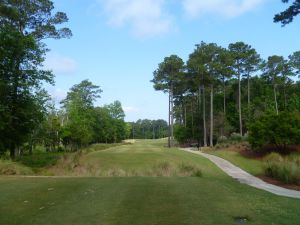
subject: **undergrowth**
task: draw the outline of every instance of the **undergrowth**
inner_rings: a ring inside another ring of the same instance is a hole
[[[34,174],[34,173],[31,168],[25,166],[17,163],[10,160],[1,160],[0,158],[0,175],[30,175]]]
[[[277,153],[272,153],[270,154],[264,158],[264,164],[263,164],[265,175],[279,180],[285,183],[290,184],[300,184],[300,155],[298,154],[292,154],[288,156],[284,157]]]

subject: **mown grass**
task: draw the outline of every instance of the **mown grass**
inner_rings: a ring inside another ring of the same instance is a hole
[[[164,142],[142,141],[128,146],[120,146],[102,151],[81,155],[79,159],[85,158],[90,163],[97,163],[107,169],[116,167],[128,172],[132,167],[145,172],[149,168],[156,168],[160,171],[169,171],[170,165],[176,165],[184,171],[192,171],[195,165],[201,170],[201,177],[181,176],[158,177],[160,176],[128,177],[52,178],[11,178],[0,177],[0,224],[11,225],[50,225],[54,224],[65,225],[73,224],[82,225],[182,225],[188,224],[192,225],[239,224],[248,224],[259,225],[272,224],[277,225],[281,224],[298,225],[300,220],[300,200],[276,196],[270,193],[256,189],[240,183],[226,175],[207,159],[175,149],[163,149]]]
[[[241,168],[251,174],[255,176],[263,175],[264,173],[263,162],[260,160],[248,158],[242,155],[241,154],[241,153],[237,151],[223,150],[210,150],[212,149],[204,151],[209,154],[215,155],[227,160],[237,166]]]

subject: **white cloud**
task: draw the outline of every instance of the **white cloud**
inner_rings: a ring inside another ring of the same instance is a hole
[[[173,29],[172,17],[166,12],[165,8],[166,0],[98,0],[103,8],[105,14],[108,18],[108,24],[115,27],[120,27],[129,26],[132,31],[136,36],[141,37],[146,37],[160,35],[169,32]]]
[[[77,65],[75,60],[69,57],[63,56],[59,54],[53,54],[51,53],[47,55],[44,65],[45,69],[51,70],[55,73],[53,74],[59,74],[65,75],[74,73],[76,71]]]
[[[125,113],[137,112],[140,110],[135,107],[130,106],[126,106],[124,107],[123,108],[123,109]]]
[[[190,17],[197,17],[206,14],[214,14],[223,16],[231,18],[239,16],[247,12],[254,10],[266,1],[267,0],[183,0],[182,5],[183,3],[184,10],[186,14]]]

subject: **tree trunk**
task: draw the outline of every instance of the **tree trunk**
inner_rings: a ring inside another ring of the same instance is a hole
[[[174,140],[174,120],[173,105],[173,88],[172,86],[171,93],[171,105],[170,109],[171,119],[171,146],[173,146],[174,142],[173,144]]]
[[[171,100],[170,102],[171,97],[171,93],[170,93],[171,91],[169,90],[169,104],[168,119],[168,126],[169,124],[168,129],[168,146],[170,149],[171,145],[171,126],[170,119],[171,121],[170,117],[171,105]]]
[[[241,102],[241,84],[240,73],[239,71],[238,78],[238,103],[239,119],[240,133],[241,137],[243,134],[242,121],[242,117]]]
[[[247,84],[248,88],[247,86],[248,90],[248,111],[250,111],[250,103],[251,99],[250,92],[250,75],[248,71],[247,78]]]
[[[194,140],[195,135],[193,134],[195,133],[194,126],[194,109],[193,104],[193,100],[192,98],[191,105],[191,116],[192,122],[191,120],[192,126],[192,137]]]
[[[213,118],[214,120],[213,115],[213,85],[211,85],[211,101],[210,106],[211,104],[210,115],[210,147],[213,147]]]
[[[287,100],[286,87],[285,82],[283,86],[284,90],[284,107],[286,111],[287,108]]]
[[[186,102],[184,105],[184,126],[186,129],[187,125],[187,113]]]
[[[14,144],[13,143],[10,147],[10,158],[14,160],[16,156],[15,151],[16,153],[16,149],[14,148],[16,148]]]
[[[222,120],[223,125],[221,133],[221,136],[224,136],[225,131],[225,127],[226,113],[226,91],[225,80],[225,76],[223,76],[223,122]]]
[[[206,109],[205,102],[206,104],[205,99],[205,87],[206,86],[202,85],[203,94],[202,95],[203,99],[202,104],[203,102],[203,146],[206,147],[207,147],[207,136],[206,121]]]
[[[276,85],[275,83],[273,89],[274,93],[275,107],[276,112],[277,116],[279,114],[278,109],[277,96]]]

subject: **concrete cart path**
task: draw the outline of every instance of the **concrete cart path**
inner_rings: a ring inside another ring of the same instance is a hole
[[[272,193],[276,195],[294,198],[299,198],[300,200],[300,191],[292,190],[284,188],[264,182],[264,181],[248,173],[236,166],[229,162],[228,161],[216,156],[197,151],[192,151],[191,149],[181,148],[181,150],[202,156],[208,159],[218,166],[218,167],[226,173],[233,178],[238,180],[241,183],[249,185],[253,187],[267,191]]]

